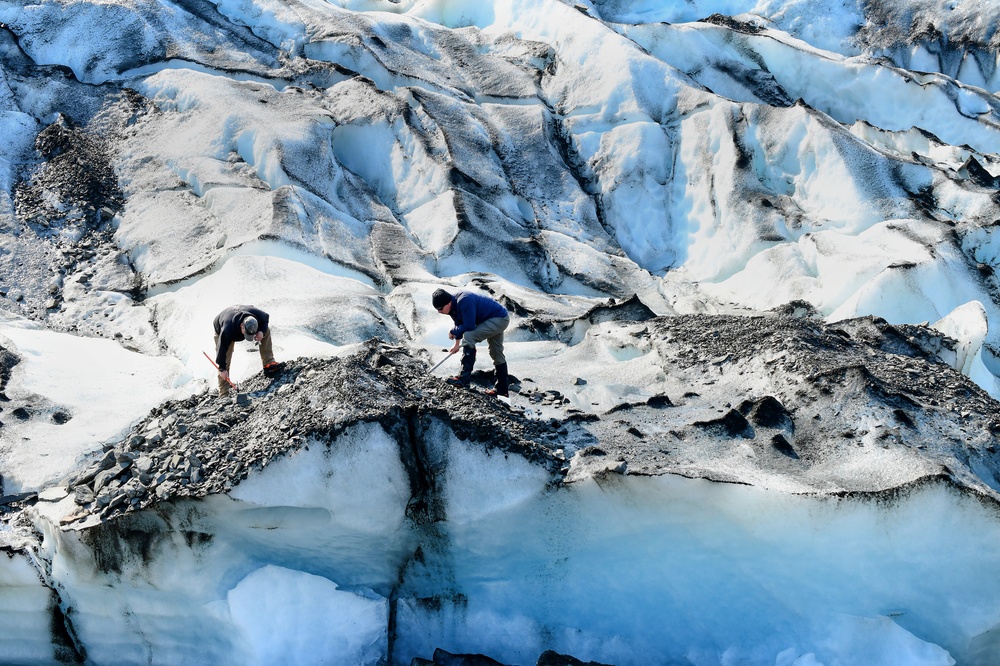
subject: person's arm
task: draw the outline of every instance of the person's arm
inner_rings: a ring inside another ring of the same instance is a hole
[[[229,345],[233,343],[235,339],[232,333],[234,326],[238,329],[238,325],[234,321],[230,321],[223,326],[219,335],[219,345],[217,350],[216,363],[220,371],[228,371],[226,363],[226,356]]]
[[[462,319],[462,324],[454,328],[451,333],[455,339],[460,339],[466,332],[476,328],[476,313],[477,309],[475,299],[467,296],[457,303]]]

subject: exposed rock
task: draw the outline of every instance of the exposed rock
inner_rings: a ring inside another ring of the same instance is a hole
[[[736,410],[731,409],[723,416],[719,418],[705,421],[696,421],[692,425],[714,432],[727,437],[740,437],[749,439],[754,437],[753,430],[746,418]]]
[[[452,387],[426,373],[425,364],[402,349],[372,342],[355,355],[341,359],[292,361],[274,380],[258,375],[241,386],[248,398],[246,405],[238,405],[209,393],[154,408],[148,420],[137,425],[114,450],[107,453],[72,482],[77,500],[94,497],[89,510],[105,519],[175,497],[198,497],[224,492],[276,458],[314,443],[331,443],[346,429],[363,422],[378,422],[412,447],[411,437],[418,437],[425,419],[444,419],[460,438],[521,455],[558,473],[564,463],[554,454],[556,439],[593,441],[578,425],[574,436],[564,424],[534,421],[477,391]],[[141,441],[142,453],[130,450]]]
[[[37,494],[40,501],[55,502],[59,501],[68,496],[69,492],[64,487],[56,486],[45,489]]]
[[[794,459],[798,459],[799,457],[792,446],[782,433],[777,433],[771,438],[772,445],[777,451]]]
[[[573,482],[590,475],[676,473],[724,481],[753,482],[758,473],[770,474],[768,458],[748,459],[735,468],[730,461],[735,441],[761,439],[775,452],[794,460],[848,462],[854,453],[870,446],[887,447],[914,461],[893,476],[855,469],[834,487],[810,476],[811,466],[779,471],[819,490],[876,491],[938,473],[941,459],[947,459],[955,480],[990,495],[992,480],[976,476],[992,469],[1000,477],[1000,465],[989,453],[981,454],[975,472],[964,462],[968,450],[984,450],[992,441],[992,424],[1000,423],[1000,409],[982,390],[891,327],[869,318],[826,326],[810,319],[774,315],[751,317],[689,315],[652,319],[649,334],[667,372],[689,387],[698,380],[707,388],[684,393],[684,407],[664,411],[673,403],[664,393],[611,408],[615,421],[575,409],[564,419],[535,419],[476,391],[451,387],[425,373],[426,365],[404,349],[372,342],[350,357],[289,362],[275,379],[257,375],[243,384],[249,404],[237,405],[208,394],[162,405],[113,448],[71,479],[75,500],[93,515],[106,519],[176,497],[199,497],[224,492],[276,458],[311,444],[332,444],[342,431],[364,422],[377,422],[403,441],[420,435],[428,418],[444,420],[460,438],[526,457]],[[759,397],[744,397],[734,409],[720,397],[742,389],[741,375],[750,363],[772,377],[773,390]],[[521,395],[528,405],[562,407],[570,401],[559,390],[532,388]],[[954,436],[957,417],[971,433],[960,439]],[[912,433],[907,439],[886,426],[897,422]],[[475,373],[481,385],[491,385],[492,373]],[[716,365],[697,359],[724,359]]]
[[[510,297],[505,295],[499,299],[510,312],[524,318],[521,324],[522,331],[530,333],[539,339],[555,339],[565,342],[575,342],[589,326],[611,321],[628,322],[644,322],[655,318],[656,314],[636,296],[634,295],[622,300],[609,299],[608,303],[593,307],[570,318],[558,318],[533,312]]]
[[[568,655],[561,654],[550,650],[542,653],[536,663],[536,666],[612,666],[592,661],[585,662]]]
[[[745,401],[740,405],[739,412],[747,416],[757,426],[769,428],[782,428],[793,432],[794,428],[792,416],[782,403],[772,396],[767,396],[755,401]]]
[[[439,648],[434,651],[433,659],[429,660],[418,658],[414,658],[411,662],[411,666],[506,666],[501,662],[497,661],[484,655],[478,654],[453,654]]]

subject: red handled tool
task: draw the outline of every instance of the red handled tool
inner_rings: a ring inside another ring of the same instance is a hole
[[[217,371],[219,371],[218,365],[214,361],[207,353],[203,352],[205,356]],[[232,387],[238,391],[238,386],[230,378],[226,377],[227,380]]]

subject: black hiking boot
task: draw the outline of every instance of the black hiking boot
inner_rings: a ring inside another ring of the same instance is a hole
[[[503,363],[495,367],[495,388],[486,391],[487,394],[503,397],[509,397],[509,378],[507,364]]]
[[[476,351],[475,347],[463,346],[461,363],[462,369],[460,374],[446,380],[446,383],[457,386],[468,388],[471,382],[471,377],[476,357]]]

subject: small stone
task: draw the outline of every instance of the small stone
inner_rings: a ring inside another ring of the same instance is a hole
[[[87,486],[77,486],[74,490],[74,502],[78,505],[84,505],[92,503],[95,500],[95,496],[92,490]]]
[[[116,468],[100,471],[94,478],[93,489],[95,492],[99,491],[103,488],[108,485],[111,480],[121,471]]]
[[[69,491],[65,487],[59,486],[47,488],[39,492],[38,497],[39,501],[56,502],[61,500],[69,495]]]
[[[133,463],[139,456],[138,454],[125,451],[117,452],[116,459],[117,463],[124,468],[132,465]]]

